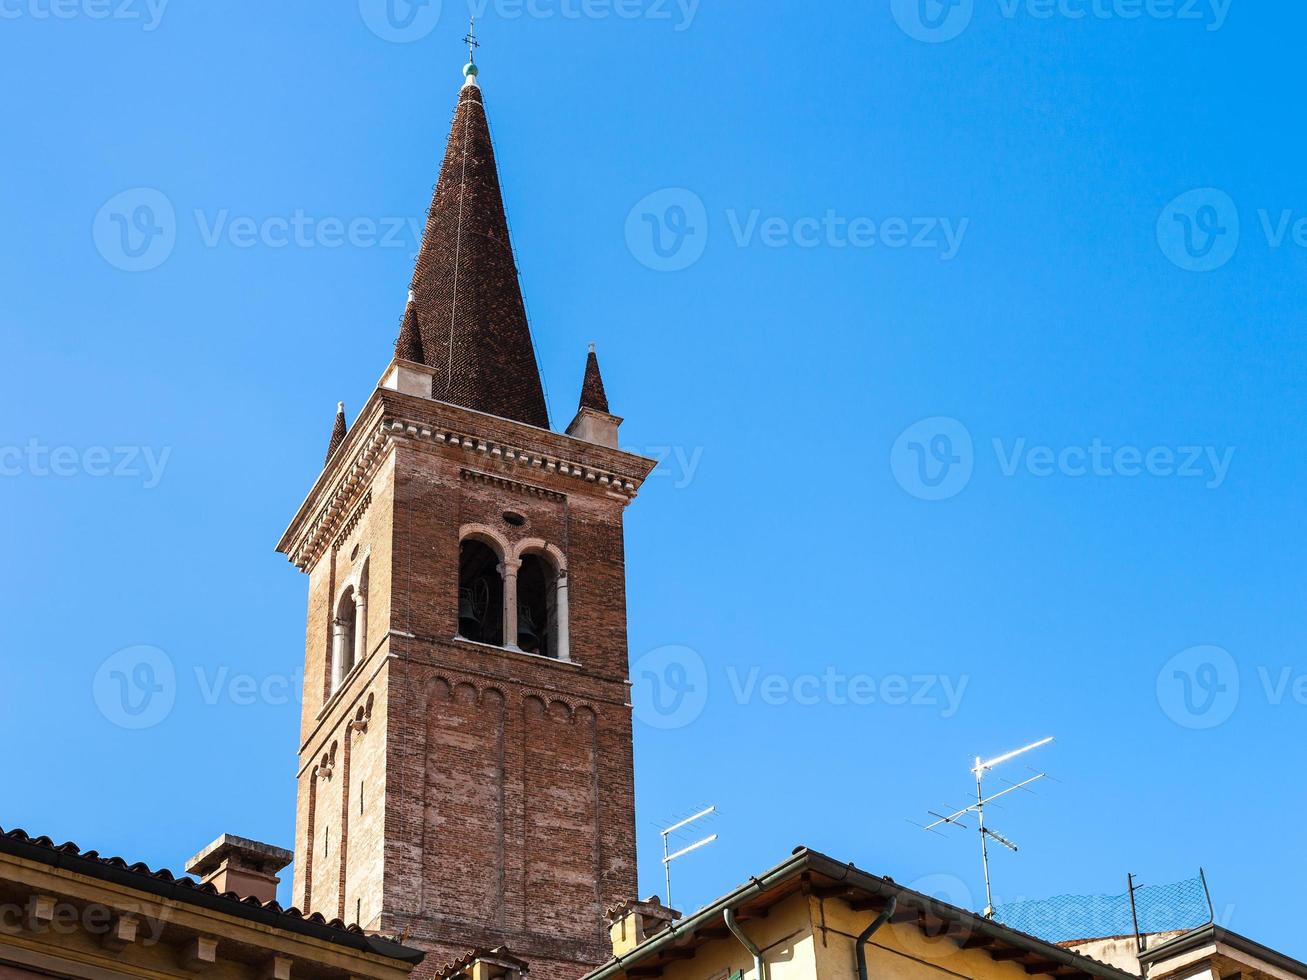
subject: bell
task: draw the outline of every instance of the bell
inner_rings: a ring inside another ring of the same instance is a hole
[[[529,607],[519,605],[517,646],[521,649],[528,652],[535,652],[541,649],[542,642]]]
[[[462,588],[459,592],[458,612],[459,626],[459,635],[465,638],[480,641],[482,630],[482,617],[477,613],[475,597],[472,588]]]

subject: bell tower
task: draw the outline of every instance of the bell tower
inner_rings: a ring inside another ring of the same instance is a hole
[[[514,261],[476,65],[468,64],[392,361],[351,426],[339,409],[325,465],[277,548],[308,576],[305,689],[299,759],[293,902],[304,911],[398,936],[430,950],[423,977],[473,950],[507,946],[537,980],[569,980],[608,958],[604,910],[636,896],[631,717],[628,694],[623,515],[654,463],[616,449],[620,419],[611,413],[593,349],[587,359],[578,414],[564,434],[551,430]]]

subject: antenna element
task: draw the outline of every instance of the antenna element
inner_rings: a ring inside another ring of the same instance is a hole
[[[1047,773],[1041,772],[1036,775],[988,797],[984,795],[982,783],[983,777],[997,766],[1032,750],[1046,745],[1054,741],[1052,736],[986,761],[977,756],[970,771],[975,778],[976,803],[944,816],[931,812],[937,819],[922,829],[932,831],[944,824],[967,828],[959,819],[970,813],[976,813],[981,846],[986,896],[985,917],[992,918],[994,914],[988,848],[990,839],[1015,853],[1018,849],[1016,844],[985,824],[985,807],[994,801],[1046,777]]]
[[[662,837],[663,855],[662,862],[664,866],[666,883],[667,907],[672,908],[671,876],[670,872],[671,862],[717,840],[719,835],[714,833],[674,852],[669,853],[669,835],[703,818],[716,813],[717,809],[714,804],[660,831]]]

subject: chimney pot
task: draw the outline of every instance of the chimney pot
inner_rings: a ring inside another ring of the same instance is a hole
[[[614,956],[620,957],[628,953],[654,934],[665,929],[682,916],[680,912],[663,905],[656,895],[645,901],[630,900],[609,910],[610,934]]]
[[[187,873],[198,877],[202,884],[213,884],[219,893],[233,892],[243,898],[253,897],[263,903],[275,900],[280,879],[277,873],[290,864],[293,859],[293,852],[275,846],[231,835],[224,834],[194,856],[186,864]]]

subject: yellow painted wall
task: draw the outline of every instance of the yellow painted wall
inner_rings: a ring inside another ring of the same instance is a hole
[[[741,928],[763,951],[768,980],[857,980],[854,939],[876,916],[876,912],[855,912],[839,899],[820,900],[796,894],[775,906],[767,917],[742,922]],[[963,950],[957,940],[928,938],[911,922],[884,925],[867,945],[869,980],[945,980],[951,976],[968,980],[1032,980],[1023,967],[1011,962],[997,962],[982,950]],[[756,980],[751,956],[733,936],[701,944],[695,958],[669,964],[661,980],[722,980],[743,969],[745,980]]]
[[[984,950],[962,950],[958,938],[927,938],[913,922],[885,924],[872,938],[867,947],[869,980],[940,980],[951,976],[979,980],[1030,980],[1030,976],[1018,963],[994,961]],[[811,915],[817,935],[818,980],[857,980],[854,938],[874,920],[876,912],[855,912],[839,899],[810,900]]]

